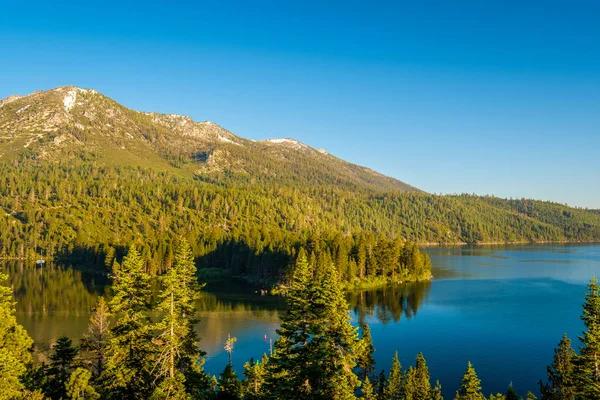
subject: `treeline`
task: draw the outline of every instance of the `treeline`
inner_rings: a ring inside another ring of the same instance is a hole
[[[362,399],[379,400],[412,399],[435,400],[443,399],[441,384],[432,380],[423,354],[417,355],[415,365],[403,369],[396,354],[388,373],[375,374],[374,348],[368,325],[363,323],[360,330],[352,326],[343,289],[332,263],[311,262],[303,248],[298,254],[287,296],[288,307],[281,319],[281,324],[272,354],[266,355],[259,361],[250,360],[244,366],[242,381],[230,364],[236,338],[229,338],[225,344],[230,360],[219,377],[209,376],[202,368],[205,353],[198,346],[199,339],[193,328],[196,323],[194,303],[199,291],[191,247],[183,240],[176,250],[174,263],[161,278],[159,301],[154,305],[150,304],[150,276],[144,271],[142,259],[133,245],[121,263],[115,265],[111,298],[107,301],[100,297],[89,324],[89,331],[81,340],[81,346],[73,346],[71,339],[62,336],[54,345],[47,364],[34,365],[31,358],[32,340],[16,321],[11,289],[0,284],[0,398],[5,399],[277,399]],[[597,366],[600,361],[600,288],[594,278],[588,287],[582,315],[586,328],[581,338],[582,344],[578,355],[571,349],[569,340],[564,337],[555,353],[554,363],[548,367],[548,384],[540,383],[543,399],[592,399],[600,397],[600,377]],[[484,400],[481,383],[473,366],[469,362],[454,399]],[[489,400],[518,400],[518,393],[509,385],[506,394],[491,394]],[[148,316],[149,311],[157,311],[161,319],[154,323]],[[527,399],[536,399],[533,394],[527,392]],[[8,278],[2,273],[0,277],[3,282]]]
[[[101,267],[107,258],[122,257],[129,243],[136,242],[150,273],[157,275],[172,263],[176,239],[183,234],[193,245],[192,252],[200,261],[200,269],[207,266],[230,270],[233,274],[250,276],[259,280],[278,280],[293,260],[299,247],[310,248],[312,242],[327,251],[341,269],[356,267],[358,276],[361,272],[361,253],[371,254],[381,242],[387,246],[399,239],[413,243],[465,243],[533,241],[585,241],[600,240],[600,214],[552,203],[524,200],[503,200],[491,197],[464,196],[439,196],[420,193],[381,193],[358,188],[352,189],[334,185],[276,185],[264,183],[226,184],[215,181],[208,182],[154,169],[128,166],[102,166],[81,152],[77,158],[49,163],[26,157],[0,166],[0,258],[21,258],[58,257]]]

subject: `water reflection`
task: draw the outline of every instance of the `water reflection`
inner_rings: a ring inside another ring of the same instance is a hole
[[[60,314],[65,316],[86,314],[94,307],[98,296],[102,294],[108,281],[106,277],[100,274],[85,273],[70,266],[61,266],[49,263],[41,267],[22,262],[4,263],[2,270],[9,275],[9,283],[12,287],[17,305],[17,313],[30,316],[54,314]]]
[[[401,285],[396,285],[372,290],[358,291],[349,293],[347,297],[349,305],[356,316],[360,324],[366,321],[366,317],[378,319],[381,323],[386,324],[391,322],[398,323],[403,316],[408,319],[413,318],[429,295],[431,284],[430,282],[417,282]]]

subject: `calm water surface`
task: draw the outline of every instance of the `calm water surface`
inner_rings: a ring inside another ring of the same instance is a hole
[[[600,245],[532,245],[528,246],[507,246],[436,248],[427,249],[432,260],[435,279],[430,283],[413,284],[376,290],[350,293],[348,298],[354,323],[365,321],[370,324],[376,351],[377,369],[388,369],[396,350],[404,367],[413,364],[416,353],[424,352],[434,380],[440,380],[447,398],[452,398],[468,360],[473,363],[482,381],[485,393],[504,391],[510,381],[522,395],[528,390],[537,391],[537,381],[545,377],[545,366],[551,362],[554,348],[564,332],[574,340],[583,328],[579,318],[586,283],[593,274],[600,275]],[[43,351],[62,334],[78,339],[85,332],[90,310],[107,283],[102,277],[81,272],[76,268],[52,265],[42,268],[16,263],[5,263],[2,268],[8,272],[17,298],[18,318],[35,340],[38,348]],[[211,374],[218,374],[228,361],[222,345],[229,334],[238,338],[233,356],[234,366],[241,376],[242,364],[251,357],[258,358],[269,349],[270,339],[275,340],[283,303],[279,298],[259,295],[247,287],[231,286],[207,288],[199,305],[201,321],[197,328],[202,340],[202,348],[208,352],[206,368]]]

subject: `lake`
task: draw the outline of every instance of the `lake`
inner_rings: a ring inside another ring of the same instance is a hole
[[[348,299],[354,324],[365,321],[370,325],[376,351],[377,371],[388,368],[396,350],[404,367],[414,364],[414,356],[421,351],[427,360],[433,380],[441,381],[446,398],[452,398],[468,361],[472,362],[481,378],[485,393],[504,392],[510,381],[523,397],[527,390],[538,392],[537,382],[545,377],[546,365],[552,361],[553,350],[564,332],[575,342],[583,327],[580,317],[586,284],[592,275],[600,275],[600,245],[508,245],[504,246],[446,247],[426,249],[432,259],[434,279],[430,282],[348,293]],[[21,263],[5,262],[2,269],[8,272],[16,296],[18,317],[43,353],[56,338],[64,334],[76,340],[86,331],[90,310],[107,283],[105,278],[73,268],[49,264],[42,268]],[[252,357],[257,358],[269,351],[270,341],[274,341],[284,303],[281,298],[261,295],[239,284],[230,284],[226,287],[207,287],[198,305],[201,321],[197,327],[203,349],[208,352],[205,368],[212,374],[218,374],[228,361],[223,346],[228,334],[238,338],[233,355],[234,366],[241,377],[243,363]]]

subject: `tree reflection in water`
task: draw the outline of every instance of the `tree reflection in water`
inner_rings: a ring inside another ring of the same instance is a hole
[[[395,323],[399,322],[403,316],[409,319],[416,315],[423,302],[429,295],[431,284],[430,280],[425,282],[414,282],[400,285],[396,285],[370,290],[354,291],[349,293],[347,297],[349,305],[356,316],[360,325],[365,322],[366,317],[377,318],[382,324],[387,324],[392,321]]]

